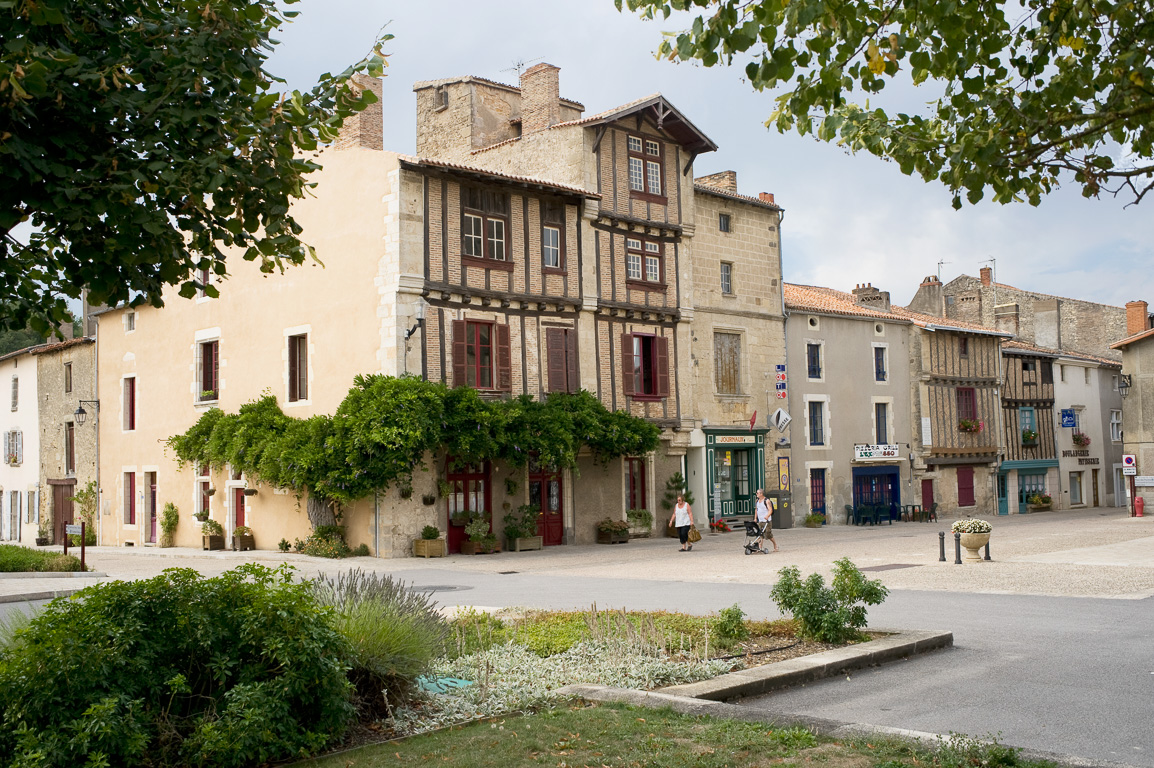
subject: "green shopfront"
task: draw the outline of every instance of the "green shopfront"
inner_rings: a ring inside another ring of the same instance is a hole
[[[765,449],[763,440],[768,429],[706,428],[706,458],[707,480],[706,489],[710,496],[707,502],[710,520],[734,518],[753,515],[757,489],[764,486]]]

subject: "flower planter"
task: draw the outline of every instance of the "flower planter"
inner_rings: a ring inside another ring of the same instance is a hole
[[[203,535],[202,537],[204,550],[224,550],[224,535]]]
[[[991,533],[960,533],[960,541],[962,548],[966,550],[966,554],[964,558],[964,562],[969,563],[981,562],[983,558],[979,550],[989,542]]]
[[[521,537],[513,539],[508,539],[506,546],[509,551],[518,552],[522,551],[541,550],[543,547],[543,536],[532,536],[530,537]]]
[[[447,547],[445,539],[441,538],[435,539],[417,539],[413,540],[413,555],[416,557],[445,557],[447,554]]]
[[[653,532],[648,528],[640,528],[630,527],[628,534],[629,538],[633,539],[642,538],[649,538]]]
[[[465,541],[461,545],[461,554],[466,555],[471,555],[497,553],[501,551],[500,542],[488,548],[479,542]]]
[[[1027,510],[1032,512],[1039,511],[1048,511],[1052,509],[1052,504],[1027,504]]]
[[[607,544],[628,543],[629,539],[629,532],[619,533],[615,532],[597,531],[597,543],[602,544]]]
[[[250,534],[233,535],[233,547],[235,551],[246,551],[255,550],[255,545],[254,536]]]
[[[49,546],[49,539],[46,537],[37,537],[35,540],[36,546]]]

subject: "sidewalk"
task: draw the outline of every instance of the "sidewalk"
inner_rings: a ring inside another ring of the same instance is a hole
[[[211,577],[245,562],[256,562],[272,567],[288,562],[304,577],[358,568],[404,576],[412,571],[435,572],[447,580],[455,573],[538,573],[553,576],[716,583],[775,584],[780,567],[796,564],[803,574],[818,570],[828,576],[834,561],[845,556],[891,589],[1097,597],[1135,599],[1154,595],[1154,517],[1131,518],[1123,507],[992,517],[991,562],[955,566],[950,521],[857,527],[829,526],[819,529],[798,528],[776,531],[780,554],[744,556],[742,533],[706,534],[691,552],[680,553],[675,539],[637,539],[623,545],[556,546],[541,551],[465,557],[380,559],[365,557],[331,560],[265,550],[243,553],[182,548],[87,548],[87,562],[110,579],[151,578],[168,568],[189,567]],[[72,590],[104,579],[82,578],[64,583],[52,578],[9,579],[0,574],[0,603],[38,593]],[[939,531],[946,532],[946,562],[939,562]]]

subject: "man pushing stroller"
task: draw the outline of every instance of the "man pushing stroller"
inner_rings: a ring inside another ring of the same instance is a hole
[[[767,537],[773,544],[773,552],[778,552],[779,548],[774,538],[772,528],[772,507],[771,502],[765,495],[764,489],[758,489],[756,493],[755,522],[751,524],[747,522],[747,541],[745,548],[747,554],[757,551],[768,554],[769,550],[764,548],[764,541]],[[748,539],[753,538],[752,544]]]

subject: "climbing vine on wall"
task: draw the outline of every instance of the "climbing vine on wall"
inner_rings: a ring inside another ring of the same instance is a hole
[[[360,375],[334,414],[299,419],[284,415],[272,394],[266,394],[229,415],[218,409],[208,410],[187,432],[169,437],[168,444],[180,461],[220,468],[226,464],[252,478],[272,485],[321,498],[335,509],[396,484],[407,485],[428,454],[443,451],[464,462],[498,459],[520,468],[535,454],[543,465],[574,467],[583,446],[603,465],[620,456],[642,455],[658,448],[660,427],[622,411],[610,412],[589,392],[550,394],[543,402],[524,396],[507,400],[486,400],[470,387],[453,389],[412,376]]]

